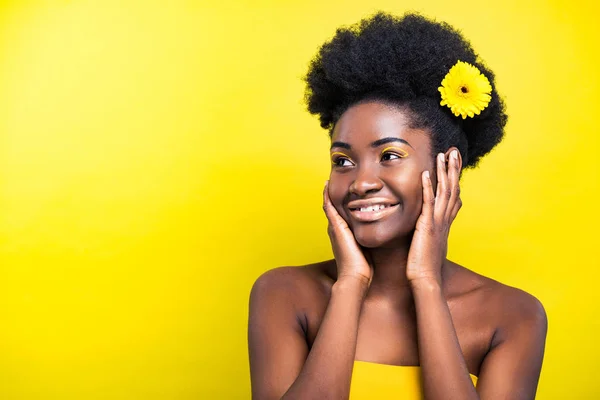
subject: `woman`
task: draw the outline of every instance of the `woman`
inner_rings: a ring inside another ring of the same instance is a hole
[[[534,399],[541,368],[547,327],[544,308],[533,296],[470,271],[446,258],[449,227],[460,209],[459,178],[463,169],[472,167],[502,139],[507,116],[494,84],[494,78],[467,42],[454,28],[411,13],[399,18],[380,13],[352,27],[339,29],[331,41],[324,44],[311,64],[306,78],[308,110],[320,116],[321,126],[330,130],[332,169],[324,191],[324,210],[329,222],[329,233],[335,259],[307,266],[278,268],[267,272],[257,279],[250,295],[249,346],[253,399],[328,399],[363,398],[492,399]]]

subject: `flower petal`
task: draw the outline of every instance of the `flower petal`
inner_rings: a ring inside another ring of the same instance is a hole
[[[474,66],[465,62],[458,61],[449,71],[442,81],[441,85],[438,89],[442,98],[440,105],[449,107],[455,116],[461,116],[466,120],[466,116],[473,117],[480,114],[481,111],[487,107],[491,99],[491,94],[492,88],[488,79]]]

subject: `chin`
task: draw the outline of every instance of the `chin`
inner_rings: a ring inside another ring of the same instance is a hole
[[[378,229],[374,226],[362,226],[353,230],[353,232],[355,239],[359,245],[365,248],[374,248],[389,247],[396,243],[405,241],[410,232],[402,232],[399,230],[395,232],[391,232],[388,230],[382,229]]]

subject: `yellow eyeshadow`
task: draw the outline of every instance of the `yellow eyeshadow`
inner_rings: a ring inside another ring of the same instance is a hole
[[[339,155],[347,158],[351,158],[349,156],[343,153],[339,152],[335,152],[331,153],[331,155],[332,159],[335,155]]]
[[[400,148],[396,147],[388,147],[384,149],[383,149],[381,153],[381,155],[390,150],[392,150],[397,153],[400,157],[404,157],[408,156],[408,152]]]
[[[339,155],[347,157],[350,157],[344,153],[340,152],[334,152],[330,154],[332,155],[330,156]]]

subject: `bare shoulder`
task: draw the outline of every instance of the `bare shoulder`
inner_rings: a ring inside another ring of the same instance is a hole
[[[281,267],[272,269],[261,274],[254,283],[250,295],[248,321],[248,345],[253,398],[280,398],[289,388],[298,376],[309,354],[311,343],[309,338],[313,330],[314,313],[328,300],[328,288],[327,262],[298,267]]]
[[[497,327],[503,331],[518,326],[527,327],[545,331],[547,326],[547,318],[545,310],[541,302],[534,296],[521,289],[504,284],[496,280],[484,276],[457,264],[452,263],[450,276],[449,291],[450,296],[463,297],[468,297],[470,303],[481,309],[485,309],[485,313],[492,316]]]
[[[539,339],[539,341],[544,341],[546,336],[548,323],[546,312],[541,301],[531,294],[523,290],[494,281],[495,287],[490,303],[492,309],[496,311],[498,316],[498,328],[492,344],[492,347],[518,334],[526,334]]]
[[[251,297],[258,295],[275,296],[279,298],[285,298],[298,304],[302,304],[306,300],[314,299],[315,297],[324,296],[328,297],[334,280],[331,274],[332,271],[331,266],[335,267],[331,260],[322,262],[300,266],[285,266],[279,267],[266,271],[257,278],[252,288]]]
[[[482,398],[534,398],[543,360],[547,330],[547,317],[543,305],[536,297],[525,291],[499,282],[449,262],[448,285],[450,294],[448,302],[453,318],[457,317],[457,334],[465,353],[465,359],[471,372],[478,376],[477,390]]]

